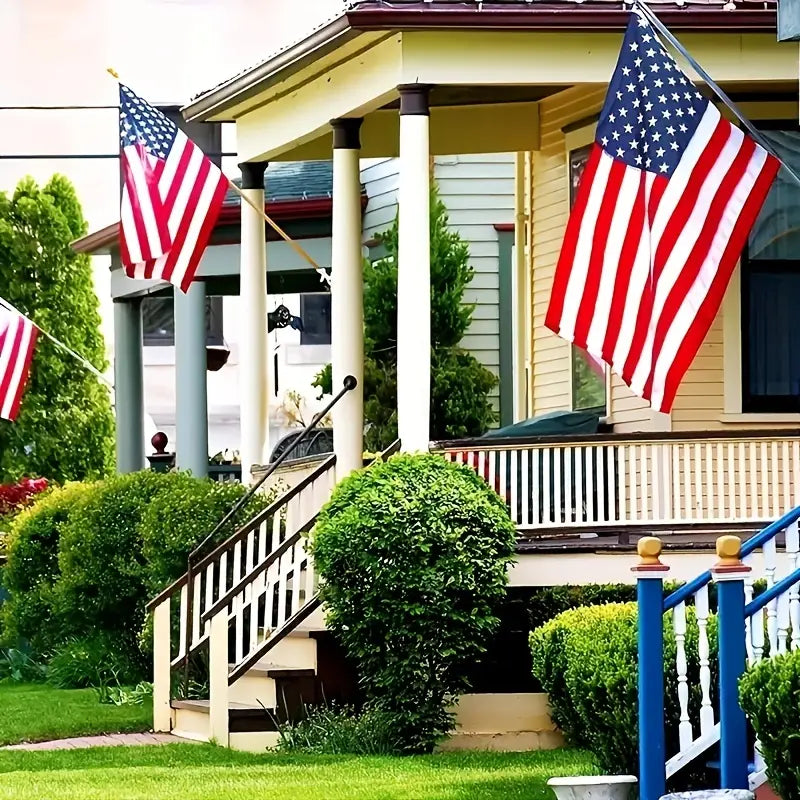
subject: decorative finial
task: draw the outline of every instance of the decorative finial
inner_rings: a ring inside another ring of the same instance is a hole
[[[637,544],[637,551],[640,558],[639,566],[645,566],[650,567],[663,566],[660,558],[663,548],[662,541],[656,537],[642,537]]]
[[[742,565],[741,560],[741,540],[738,536],[730,535],[726,535],[718,538],[716,542],[716,552],[719,559],[715,567],[738,567]]]
[[[167,435],[163,432],[156,432],[151,439],[151,443],[155,451],[155,455],[163,455],[165,454],[168,441]]]

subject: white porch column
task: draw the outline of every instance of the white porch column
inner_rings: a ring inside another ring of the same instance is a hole
[[[430,254],[429,87],[421,85],[400,86],[400,158],[399,201],[397,362],[398,408],[398,430],[404,452],[427,451],[429,442],[431,382],[430,277]]]
[[[332,284],[331,310],[332,326],[332,375],[334,392],[340,391],[345,376],[352,375],[358,382],[356,388],[345,395],[333,409],[334,452],[337,458],[336,470],[337,481],[363,465],[363,376],[364,342],[361,228],[360,138],[361,119],[332,120],[333,137]]]
[[[250,483],[250,471],[253,466],[265,463],[269,456],[269,348],[268,343],[266,255],[265,221],[248,203],[241,202],[240,295],[241,332],[240,337],[240,413],[242,482]],[[242,191],[259,209],[264,207],[264,178],[267,162],[247,162],[239,165],[242,175]]]

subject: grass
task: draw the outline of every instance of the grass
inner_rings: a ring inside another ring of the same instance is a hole
[[[29,685],[0,685],[0,745],[44,741],[54,739],[110,733],[137,732],[150,730],[152,722],[152,704],[149,699],[139,706],[125,706],[101,705],[94,690],[61,690],[41,684]]]
[[[512,754],[479,753],[449,754],[413,758],[258,755],[238,753],[207,745],[178,744],[169,746],[38,752],[0,752],[0,800],[140,800],[157,797],[161,800],[240,800],[245,797],[274,800],[296,797],[305,800],[524,800],[543,800],[552,796],[546,786],[547,778],[558,775],[583,774],[594,771],[588,754],[567,750]]]

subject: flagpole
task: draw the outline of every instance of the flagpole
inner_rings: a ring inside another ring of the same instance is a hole
[[[774,148],[763,135],[743,114],[728,96],[688,52],[680,42],[660,20],[644,0],[632,0],[634,5],[671,46],[683,56],[694,70],[706,83],[722,102],[739,121],[755,141],[778,160],[786,171],[796,183],[800,186],[800,176],[775,152]]]
[[[101,372],[85,358],[80,355],[37,324],[30,320],[33,325],[47,338],[58,347],[73,357],[100,380],[113,390],[115,388]],[[29,319],[8,301],[0,296],[0,305],[22,317]]]
[[[330,278],[326,272],[310,255],[307,251],[287,234],[265,211],[263,207],[259,208],[231,179],[226,176],[229,186],[243,201],[248,203],[282,239],[294,249],[296,253],[309,263],[309,264],[320,276],[321,280],[330,284]],[[120,81],[119,74],[112,68],[108,66],[107,71],[115,80]]]
[[[228,182],[231,189],[239,195],[241,199],[253,208],[278,235],[299,254],[303,258],[319,273],[322,279],[328,281],[329,279],[325,271],[310,255],[307,251],[294,240],[261,208],[250,198],[228,177]]]

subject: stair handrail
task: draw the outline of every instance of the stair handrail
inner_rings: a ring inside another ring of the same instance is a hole
[[[296,439],[272,462],[268,465],[264,473],[234,505],[217,524],[210,534],[196,547],[191,551],[187,559],[186,581],[187,585],[187,621],[192,620],[193,606],[193,586],[194,576],[193,572],[195,558],[226,524],[234,518],[273,473],[306,438],[309,434],[343,397],[358,386],[358,380],[352,375],[347,375],[343,380],[342,388],[311,420]],[[185,634],[185,641],[184,684],[188,688],[191,642],[192,636],[191,625],[187,624]]]
[[[750,538],[742,544],[741,553],[741,558],[745,558],[770,541],[792,524],[800,520],[800,505],[767,526],[761,531]],[[672,610],[681,603],[687,600],[711,582],[712,574],[710,570],[705,572],[668,595],[664,600],[664,612]]]
[[[301,527],[296,533],[289,537],[260,564],[240,580],[201,615],[201,623],[208,623],[217,615],[222,612],[259,577],[283,555],[296,545],[301,538],[312,530],[319,516],[319,511]],[[250,654],[241,664],[237,664],[229,677],[230,684],[234,682],[240,677],[294,628],[320,605],[320,596],[318,591],[294,616],[287,619],[279,629],[254,652]],[[387,459],[400,450],[400,440],[396,439],[372,460],[371,464]]]

